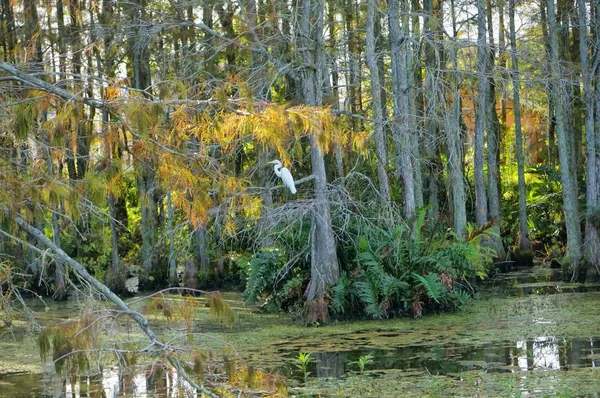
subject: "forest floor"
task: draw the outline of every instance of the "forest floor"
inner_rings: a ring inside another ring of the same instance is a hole
[[[519,396],[550,397],[592,396],[600,390],[600,286],[561,283],[553,270],[536,267],[504,274],[494,278],[472,303],[459,312],[427,316],[417,319],[401,319],[334,322],[325,326],[308,328],[288,315],[264,314],[244,304],[239,293],[225,293],[224,298],[236,312],[236,323],[230,328],[210,318],[209,309],[199,305],[195,313],[193,330],[204,345],[238,358],[239,362],[286,376],[290,396],[351,397],[466,396],[498,397]],[[13,334],[5,333],[0,338],[0,396],[29,396],[34,385],[44,388],[39,379],[49,366],[40,364],[35,333],[26,333],[17,326]],[[40,323],[69,317],[77,313],[76,302],[32,306]],[[160,334],[172,333],[173,327],[183,334],[185,327],[156,314],[149,321]],[[299,352],[312,353],[307,379],[297,368]],[[355,362],[369,354],[373,357],[361,374]]]

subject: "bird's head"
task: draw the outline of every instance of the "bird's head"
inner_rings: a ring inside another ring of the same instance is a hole
[[[282,164],[280,160],[274,160],[267,163],[272,164],[274,164],[279,166],[283,165]]]

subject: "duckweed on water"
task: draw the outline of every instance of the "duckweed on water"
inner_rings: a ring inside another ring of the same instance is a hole
[[[197,334],[193,343],[221,349],[249,364],[282,374],[287,377],[291,395],[300,396],[363,397],[482,396],[562,396],[591,395],[600,390],[600,349],[600,292],[579,293],[563,291],[556,294],[495,297],[481,297],[460,312],[428,316],[418,319],[340,322],[321,327],[306,328],[300,321],[293,321],[287,316],[255,313],[252,308],[246,307],[237,293],[227,293],[224,297],[236,313],[236,322],[231,328],[210,319],[209,308],[197,306],[191,331]],[[28,350],[18,341],[5,335],[0,338],[2,352],[11,347],[15,354],[0,360],[0,373],[18,370],[33,371],[26,367],[20,368],[10,360],[34,363],[38,352],[21,355]],[[180,326],[158,313],[149,318],[158,334],[172,333],[168,326],[183,334],[187,329],[183,321]],[[313,352],[313,359],[306,371],[311,374],[305,379],[293,365],[298,352]],[[374,358],[361,376],[356,371],[356,366],[347,365],[370,352]],[[0,377],[0,383],[6,382],[6,378]]]

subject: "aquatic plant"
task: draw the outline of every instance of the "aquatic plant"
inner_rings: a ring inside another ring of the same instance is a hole
[[[312,360],[312,353],[308,352],[309,353],[304,353],[300,351],[299,350],[298,355],[295,359],[296,363],[295,362],[296,367],[300,369],[302,372],[305,381],[311,373],[308,369],[308,365]]]
[[[368,364],[373,363],[374,354],[370,353],[365,355],[361,355],[358,359],[358,360],[348,362],[349,365],[356,365],[359,369],[359,373],[362,375],[364,372],[365,366]]]

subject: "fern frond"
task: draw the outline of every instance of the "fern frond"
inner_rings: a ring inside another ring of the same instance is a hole
[[[437,274],[430,273],[425,276],[423,276],[413,272],[412,275],[415,279],[417,281],[416,285],[423,287],[429,298],[433,299],[435,302],[439,302],[439,298],[444,294],[445,288],[439,279]]]
[[[467,241],[471,241],[483,234],[486,234],[492,227],[495,224],[496,220],[489,220],[489,221],[482,225],[482,226],[475,228],[469,228],[469,230],[467,236]]]
[[[356,282],[355,284],[359,298],[366,305],[365,309],[366,313],[374,318],[380,318],[383,316],[382,312],[380,308],[379,295],[378,285],[371,280],[368,276],[367,279]]]
[[[338,282],[338,283],[331,288],[332,294],[332,302],[331,304],[334,311],[339,314],[343,314],[348,306],[349,302],[349,299],[353,293],[352,288],[352,282],[345,272],[343,273]]]

